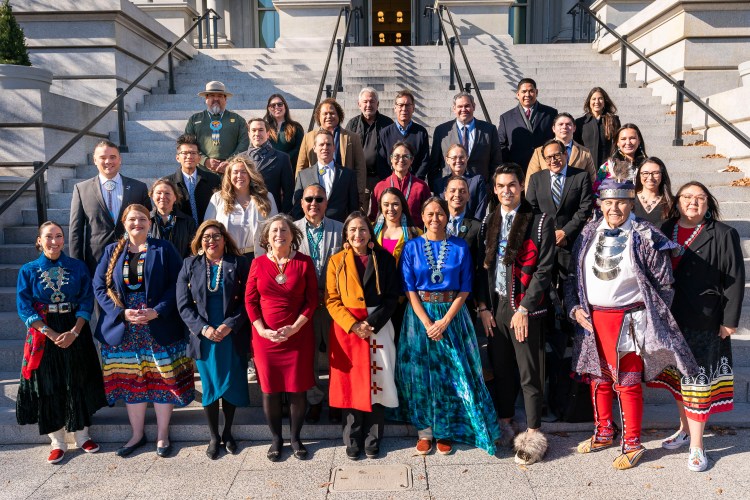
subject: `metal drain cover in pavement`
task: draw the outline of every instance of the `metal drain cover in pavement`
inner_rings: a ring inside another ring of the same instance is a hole
[[[340,466],[333,469],[331,481],[331,491],[338,492],[367,491],[404,491],[412,488],[412,470],[408,465],[402,464],[395,465]]]

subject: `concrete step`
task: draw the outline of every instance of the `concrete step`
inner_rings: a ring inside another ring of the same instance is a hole
[[[25,244],[33,246],[37,237],[37,228],[35,223],[34,225],[24,226],[8,226],[3,229],[5,242],[9,244]],[[67,240],[68,230],[67,221],[66,219],[65,224],[62,228]]]
[[[11,311],[0,311],[0,340],[12,340],[25,339],[25,326],[19,317],[14,306]]]
[[[0,244],[0,264],[22,264],[36,259],[39,255],[39,253],[33,244]],[[0,266],[0,279],[2,278],[4,269],[8,276],[14,272],[17,276],[18,269],[8,269],[4,266]],[[9,286],[15,286],[15,281],[14,283]]]

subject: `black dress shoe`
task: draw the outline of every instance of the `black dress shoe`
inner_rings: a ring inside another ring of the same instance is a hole
[[[379,448],[375,447],[377,448],[366,449],[365,452],[367,458],[370,459],[374,459],[378,458],[379,454]]]
[[[238,450],[237,444],[233,437],[231,436],[227,436],[229,437],[223,438],[224,445],[228,453],[232,454],[233,455],[237,453],[237,448]]]
[[[170,456],[172,451],[172,447],[171,443],[164,447],[158,447],[158,445],[156,449],[156,453],[160,458],[165,458]]]
[[[212,460],[216,460],[219,456],[219,444],[220,443],[211,441],[208,446],[206,450],[206,455]]]
[[[317,403],[319,404],[314,404],[310,405],[307,414],[305,418],[306,423],[314,424],[319,422],[321,416],[322,410],[322,403]]]
[[[273,462],[277,462],[281,455],[281,451],[282,443],[273,443],[270,447],[267,453],[267,457],[269,461]]]
[[[121,447],[115,452],[117,456],[122,457],[126,457],[133,453],[137,449],[145,445],[147,441],[145,433],[138,442],[131,446],[125,446]]]
[[[304,460],[308,457],[308,452],[304,445],[300,442],[291,442],[291,446],[293,450],[293,455],[296,459],[300,460]]]
[[[333,407],[329,408],[329,422],[335,424],[340,424],[342,421],[342,413],[341,409]]]
[[[346,448],[346,454],[347,458],[354,461],[359,460],[361,452],[359,448],[347,447]]]

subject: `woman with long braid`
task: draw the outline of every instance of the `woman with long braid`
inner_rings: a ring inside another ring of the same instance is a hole
[[[132,432],[130,440],[115,453],[124,458],[146,443],[144,424],[146,409],[149,402],[154,403],[157,420],[157,455],[163,457],[170,456],[172,449],[169,438],[169,423],[174,406],[184,407],[194,399],[193,365],[191,359],[186,357],[186,343],[183,325],[177,312],[175,291],[182,260],[172,244],[166,241],[147,237],[150,227],[149,211],[143,205],[133,204],[124,209],[122,219],[126,232],[122,239],[106,247],[93,279],[94,292],[101,309],[94,336],[100,341],[106,397],[110,406],[120,399],[125,401]]]

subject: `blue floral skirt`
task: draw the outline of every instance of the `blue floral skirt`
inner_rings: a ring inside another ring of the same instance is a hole
[[[419,430],[431,428],[434,437],[449,439],[473,445],[490,453],[495,454],[495,441],[501,437],[497,417],[491,397],[483,381],[480,357],[473,326],[465,304],[445,331],[442,340],[434,341],[428,338],[424,326],[408,304],[402,327],[398,347],[396,375],[400,404],[399,412],[403,420],[409,421]],[[451,303],[423,303],[426,312],[433,319],[442,318],[449,310]]]
[[[109,345],[102,343],[101,350],[106,398],[111,406],[120,398],[129,404],[149,402],[167,404],[184,407],[194,400],[193,362],[191,358],[186,357],[186,340],[181,340],[167,346],[162,346],[155,342],[150,333],[149,325],[128,324],[122,342],[118,345]],[[126,307],[130,309],[139,309],[145,306],[145,292],[133,292],[126,295]]]

